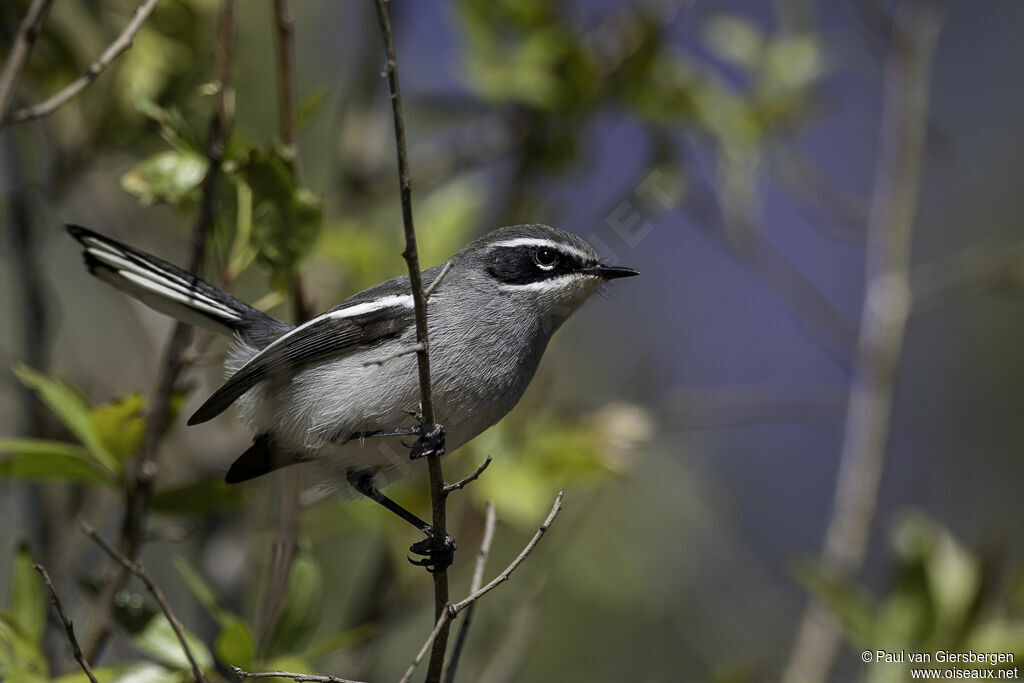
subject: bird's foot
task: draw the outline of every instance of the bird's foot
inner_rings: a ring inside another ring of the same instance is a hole
[[[420,436],[410,447],[410,459],[413,460],[428,456],[442,456],[446,453],[445,446],[445,442],[446,432],[444,426],[440,424],[434,424],[432,425],[423,425],[420,429]]]
[[[432,533],[426,538],[410,546],[410,552],[423,557],[419,559],[407,558],[411,564],[425,567],[429,573],[433,574],[446,569],[452,564],[456,547],[456,543],[452,537],[446,535],[440,546],[435,544],[435,537]]]

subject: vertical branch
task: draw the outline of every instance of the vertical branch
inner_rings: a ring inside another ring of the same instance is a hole
[[[0,128],[6,123],[21,77],[37,38],[48,15],[53,0],[34,0],[19,27],[5,64],[0,74]]]
[[[292,151],[295,143],[295,130],[296,92],[294,74],[294,23],[286,0],[273,0],[277,54],[278,117],[279,133],[281,141],[285,147]]]
[[[493,503],[488,501],[486,507],[485,524],[483,536],[478,553],[470,588],[470,595],[476,594],[481,588],[483,581],[483,576],[493,539],[496,525],[496,517]],[[476,602],[472,602],[467,608],[460,627],[445,676],[445,683],[454,683],[455,675],[460,657],[466,642]]]
[[[159,376],[147,417],[143,446],[133,460],[118,544],[119,552],[132,560],[138,553],[157,473],[157,451],[170,420],[172,396],[178,380],[186,364],[184,353],[191,336],[191,326],[178,322],[175,326],[163,354]],[[222,0],[214,56],[214,77],[217,84],[209,125],[206,149],[207,170],[200,188],[200,200],[189,248],[188,271],[194,274],[201,270],[208,236],[214,223],[217,183],[233,118],[233,102],[230,77],[233,60],[234,22],[234,0]],[[98,600],[93,625],[84,649],[89,660],[95,659],[113,627],[111,612],[114,597],[126,581],[129,571],[123,564],[106,582]]]
[[[418,350],[417,361],[421,396],[422,422],[425,427],[433,428],[436,422],[432,404],[426,302],[420,269],[412,211],[411,184],[394,41],[387,0],[375,0],[378,18],[384,41],[387,61],[386,66],[394,122],[402,211],[406,246],[403,255],[407,265],[414,304]],[[433,538],[439,551],[446,536],[446,511],[443,475],[439,456],[432,454],[427,457],[431,493]],[[426,679],[430,683],[439,681],[442,673],[450,625],[450,621],[444,620],[433,643]],[[447,570],[443,569],[434,573],[435,619],[440,619],[448,604],[449,596]]]
[[[264,614],[259,641],[261,650],[267,652],[274,629],[286,602],[290,573],[297,547],[300,511],[299,499],[302,488],[302,469],[294,466],[281,474],[278,524],[272,548],[271,566],[265,602],[267,608]],[[278,114],[278,134],[284,150],[283,155],[297,184],[295,134],[295,112],[294,35],[293,20],[286,0],[273,0],[274,26],[277,70],[276,75]],[[295,324],[301,324],[312,317],[303,290],[301,276],[296,272],[291,277],[290,288]]]
[[[932,0],[917,0],[906,3],[905,34],[892,42],[885,65],[880,151],[867,227],[866,282],[856,366],[847,409],[845,433],[831,519],[827,528],[823,560],[829,569],[848,576],[860,568],[867,549],[891,427],[893,395],[910,305],[909,256],[927,122],[929,71],[941,23],[941,12]],[[820,601],[815,601],[804,615],[783,679],[790,683],[811,683],[827,679],[841,636],[840,624]]]

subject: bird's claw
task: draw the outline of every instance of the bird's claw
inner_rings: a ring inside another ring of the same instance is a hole
[[[445,438],[446,434],[444,426],[439,424],[425,425],[421,428],[421,433],[419,437],[410,447],[410,459],[413,460],[428,456],[442,456],[446,453],[445,446]]]
[[[446,569],[452,564],[456,547],[456,543],[452,537],[446,535],[444,540],[440,547],[435,546],[434,536],[432,535],[410,546],[410,551],[417,555],[422,555],[421,559],[406,558],[411,564],[425,567],[429,573],[433,574]]]

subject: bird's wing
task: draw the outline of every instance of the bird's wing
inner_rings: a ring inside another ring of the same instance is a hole
[[[288,376],[314,361],[347,353],[355,349],[398,334],[415,322],[411,294],[385,296],[329,311],[290,331],[263,349],[226,381],[188,420],[189,425],[201,424],[217,416],[242,395],[262,380],[275,376]]]

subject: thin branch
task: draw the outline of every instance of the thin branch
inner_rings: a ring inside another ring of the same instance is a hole
[[[411,176],[409,168],[396,53],[387,0],[374,0],[386,54],[386,66],[394,125],[402,211],[406,245],[403,254],[408,268],[415,313],[417,341],[422,347],[417,354],[423,425],[433,428],[435,421],[431,392],[426,297],[424,293],[414,226],[411,193]],[[439,620],[438,632],[434,640],[426,678],[427,683],[438,683],[442,674],[448,636],[448,622],[442,618],[449,599],[447,569],[433,572],[434,586],[435,618]],[[441,551],[446,537],[446,511],[443,474],[439,455],[431,455],[427,457],[431,492],[433,540],[437,551]]]
[[[905,37],[891,43],[886,61],[879,155],[867,227],[866,282],[855,372],[846,413],[846,425],[832,512],[826,533],[823,563],[841,575],[850,575],[861,566],[867,550],[891,430],[893,396],[910,306],[909,254],[924,153],[930,68],[941,24],[941,11],[931,0],[906,2]],[[782,681],[789,683],[814,683],[827,680],[841,637],[841,625],[823,602],[815,599],[804,614]]]
[[[93,527],[83,520],[79,520],[82,531],[113,559],[119,563],[129,572],[134,575],[142,582],[158,604],[164,615],[170,624],[191,667],[194,679],[198,683],[209,683],[190,648],[187,642],[182,625],[174,615],[161,590],[150,578],[140,565],[136,564],[109,544]]]
[[[485,459],[476,469],[473,473],[455,483],[445,485],[444,490],[445,496],[456,490],[460,490],[470,483],[476,480],[492,462],[492,457],[488,454]]]
[[[122,32],[86,70],[83,74],[48,99],[34,105],[12,112],[6,123],[15,124],[47,116],[72,99],[89,85],[122,54],[130,48],[136,35],[155,8],[159,0],[146,0],[136,9],[132,19]]]
[[[456,614],[466,608],[502,583],[508,580],[512,574],[532,552],[550,527],[561,510],[564,490],[559,490],[552,507],[547,516],[534,535],[518,556],[497,576],[487,584],[474,592],[466,598],[450,607],[451,611]]]
[[[3,69],[0,73],[0,128],[9,122],[9,111],[16,95],[19,83],[37,38],[41,31],[54,0],[34,0],[18,28],[15,38]]]
[[[454,615],[450,608],[442,610],[441,614],[436,623],[434,628],[416,655],[405,673],[398,683],[409,683],[416,669],[425,656],[427,652],[436,641],[442,629],[447,631],[450,621]]]
[[[452,261],[447,261],[441,271],[429,285],[424,289],[424,297],[429,298],[435,289],[440,283],[442,279],[446,276],[452,267]]]
[[[955,304],[971,297],[997,290],[1006,290],[1019,294],[1024,284],[1024,241],[1007,246],[993,245],[976,245],[955,253],[915,267],[911,274],[912,315],[920,315],[932,312]]]
[[[278,522],[272,546],[270,575],[264,601],[259,639],[260,652],[265,652],[269,645],[276,625],[285,606],[291,571],[297,549],[302,487],[302,468],[291,468],[280,480]],[[277,71],[278,134],[283,148],[283,157],[296,184],[298,180],[296,153],[296,124],[294,52],[294,23],[286,0],[273,0],[273,10]],[[297,269],[291,276],[289,287],[295,325],[303,324],[313,316],[304,288],[301,274]]]
[[[694,224],[715,239],[725,251],[750,270],[764,285],[766,290],[791,317],[800,330],[845,370],[849,367],[855,354],[856,328],[801,271],[760,232],[754,229],[744,229],[737,239],[731,239],[729,230],[724,226],[720,208],[712,197],[712,193],[694,187],[688,201],[680,205],[691,216]]]
[[[364,366],[379,365],[399,357],[413,353],[417,353],[425,349],[423,343],[418,343],[399,349],[378,359],[367,360],[363,364]],[[442,270],[424,290],[424,296],[428,299],[439,284],[452,267],[451,261],[447,261]]]
[[[72,648],[74,658],[92,683],[98,682],[89,665],[83,656],[74,632],[73,625],[64,612],[63,606],[50,577],[44,566],[40,564],[34,564],[33,568],[40,574],[49,592],[51,602],[55,608],[62,623],[68,640]]]
[[[296,93],[294,71],[294,20],[289,10],[287,0],[273,0],[277,52],[278,120],[280,140],[288,150],[293,151],[295,143]]]
[[[253,678],[251,679],[270,678],[289,678],[299,683],[363,683],[350,679],[346,679],[333,676],[279,671],[257,672],[248,672],[236,666],[229,667],[240,679]]]
[[[560,489],[548,515],[535,534],[517,557],[494,579],[485,586],[474,591],[466,598],[458,603],[445,605],[437,619],[434,628],[404,676],[399,683],[408,683],[415,669],[422,659],[427,649],[437,642],[440,633],[447,631],[451,621],[459,612],[470,607],[479,599],[505,581],[509,579],[512,574],[532,552],[555,519],[562,507],[562,502],[564,491]],[[428,679],[431,674],[428,670]]]
[[[470,595],[480,590],[483,580],[483,575],[493,540],[496,524],[496,517],[493,503],[488,500],[486,507],[484,533],[478,553],[470,588]],[[466,609],[447,668],[445,678],[445,683],[453,683],[459,660],[467,639],[476,602]],[[489,456],[475,474],[479,475],[490,461]]]
[[[157,452],[170,421],[172,397],[179,378],[186,365],[185,355],[191,336],[191,326],[177,322],[163,353],[160,372],[148,413],[142,449],[135,456],[132,465],[118,547],[125,556],[133,559],[139,550],[157,473]],[[222,0],[214,57],[214,76],[218,85],[209,122],[206,152],[208,165],[200,190],[200,199],[189,250],[188,271],[197,275],[202,268],[208,236],[213,226],[218,179],[233,119],[233,103],[230,80],[233,57],[235,0]],[[85,641],[85,652],[89,660],[95,659],[113,628],[112,609],[114,598],[128,577],[123,568],[106,581],[97,603],[93,624]]]

